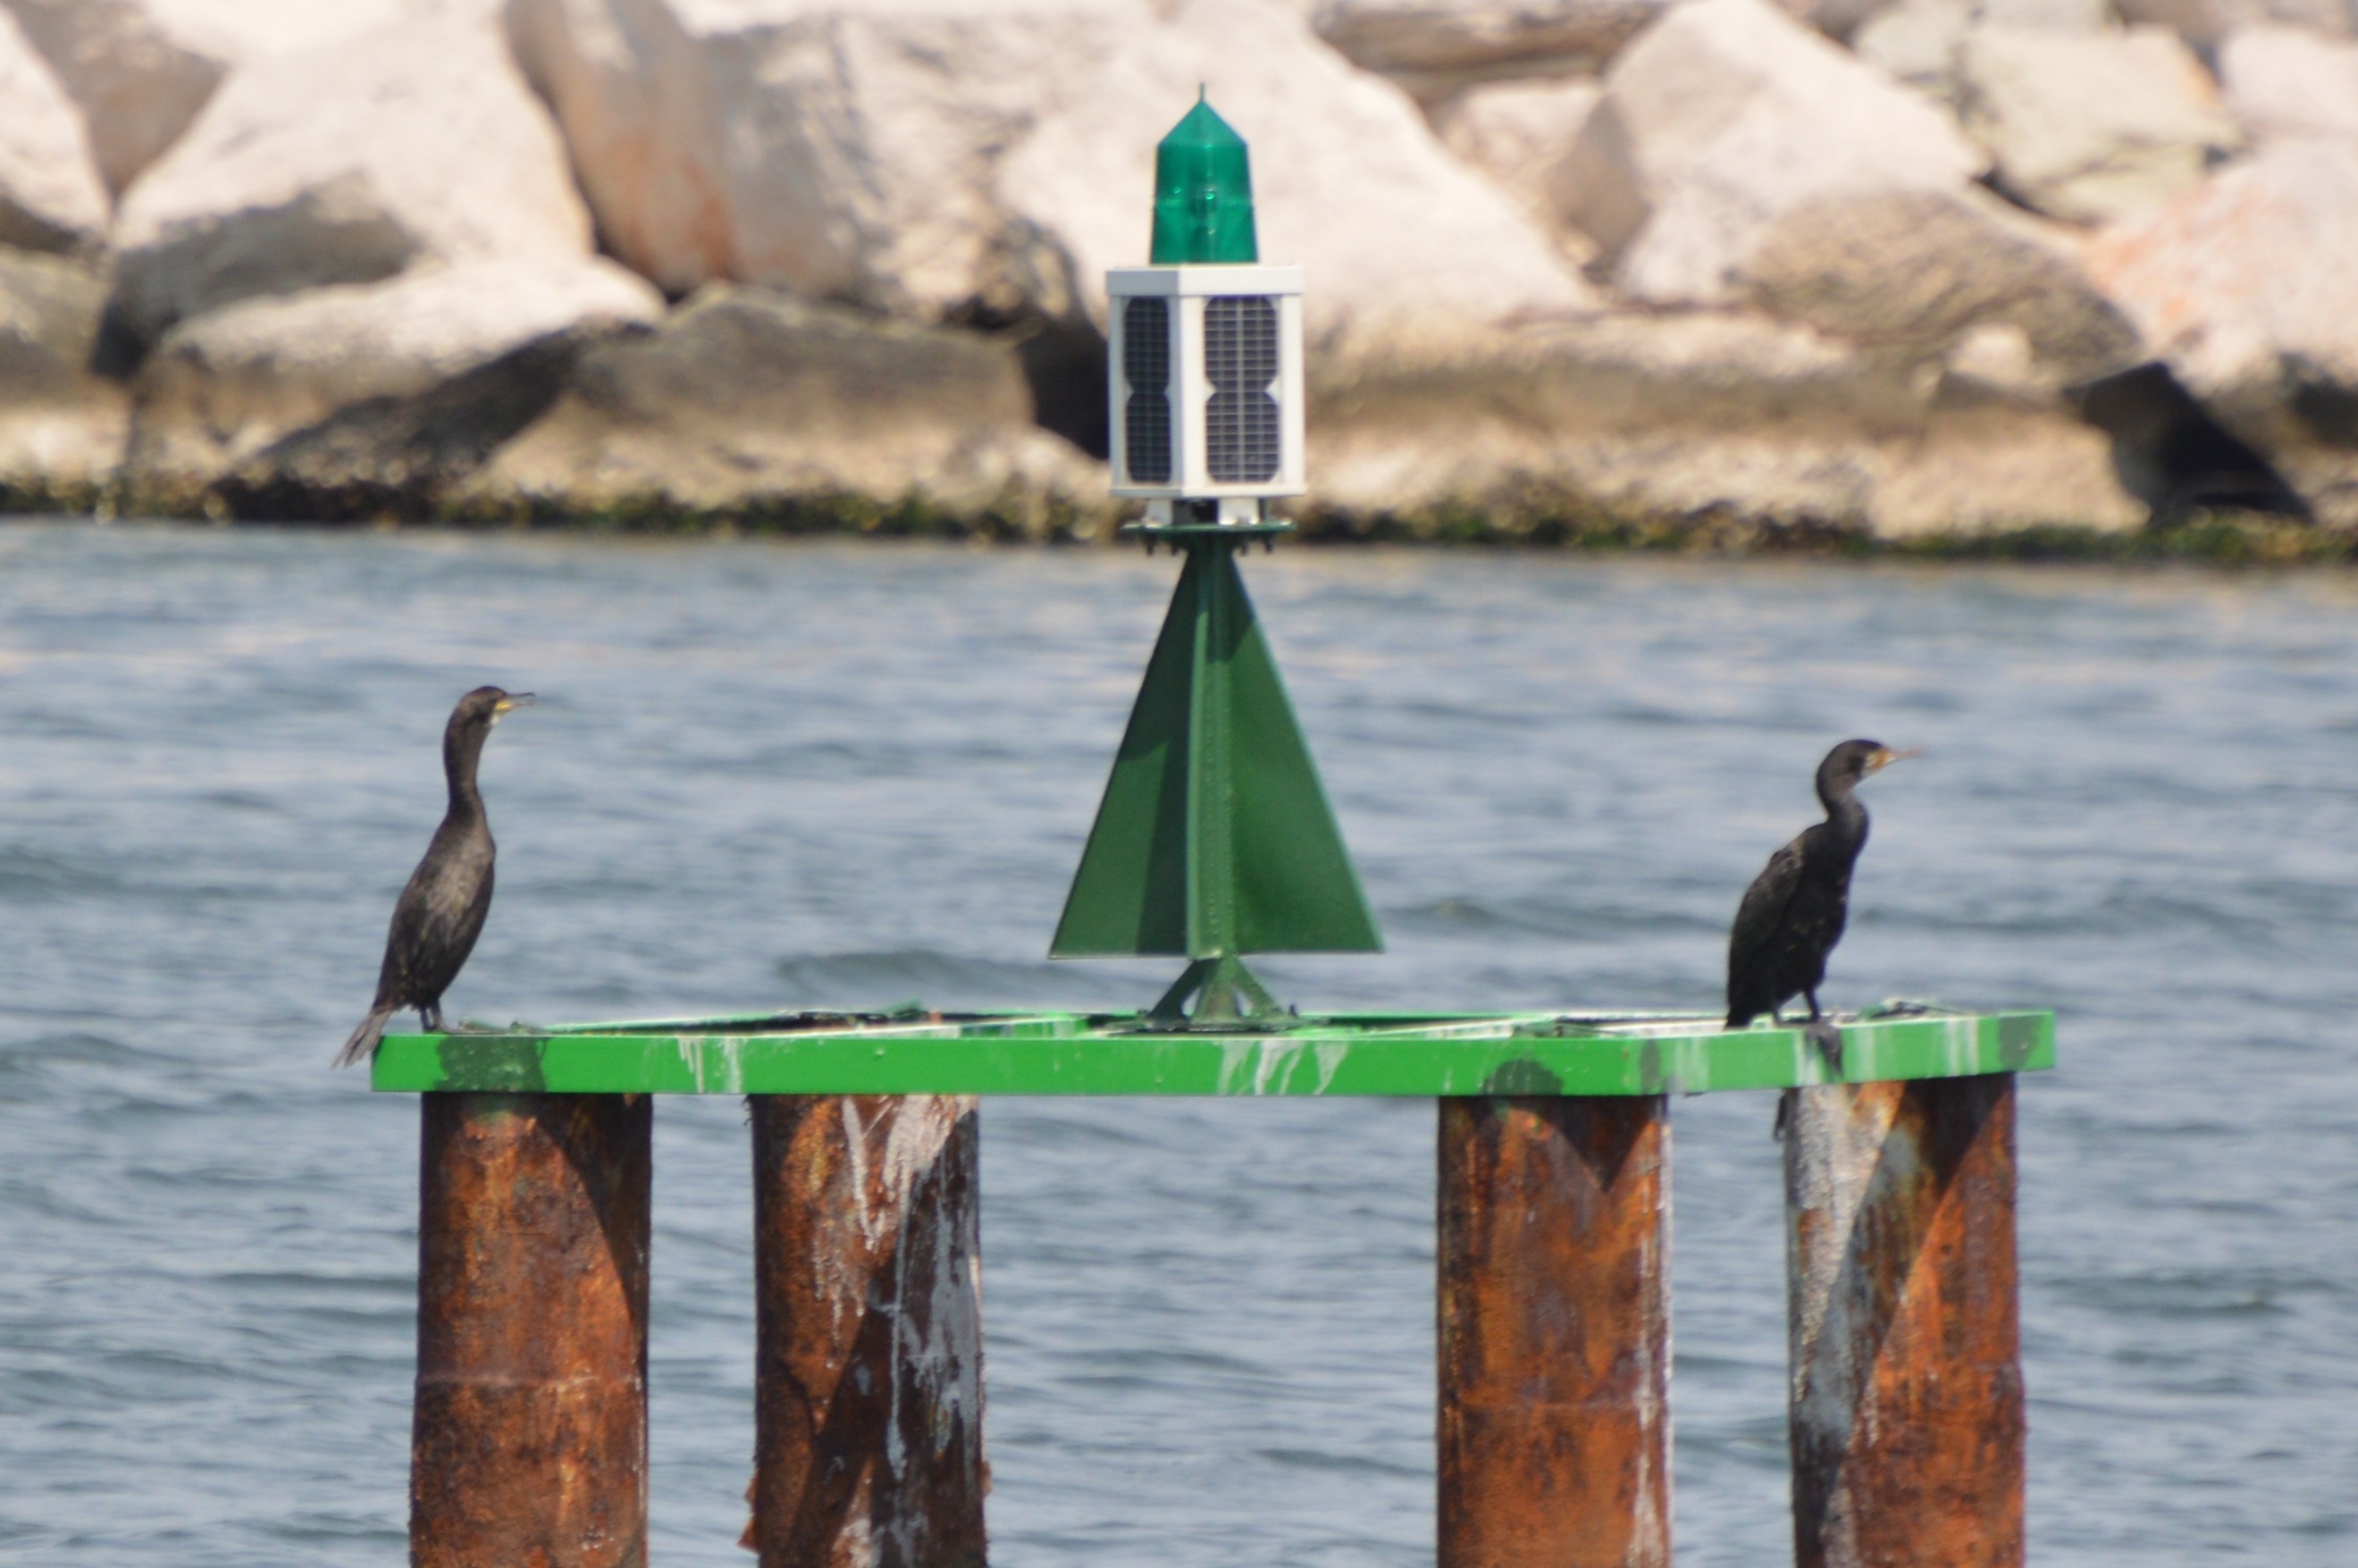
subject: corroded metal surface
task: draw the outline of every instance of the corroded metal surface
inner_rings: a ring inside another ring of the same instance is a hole
[[[2024,1563],[2025,1411],[2019,1363],[2013,1075],[1936,1081],[1834,1086],[1787,1091],[1785,1153],[1789,1233],[1791,1444],[1797,1562],[1801,1568],[2006,1568]]]
[[[758,1339],[756,1465],[745,1544],[759,1552],[762,1568],[979,1568],[985,1558],[977,1102],[969,1097],[753,1097],[752,1105]]]
[[[426,1095],[422,1120],[418,1354],[413,1440],[411,1555],[416,1568],[644,1568],[646,1556],[646,1371],[652,1100],[644,1096]]]
[[[1668,1113],[1664,1098],[1452,1098],[1439,1102],[1439,1568],[1667,1568],[1671,1556]]]

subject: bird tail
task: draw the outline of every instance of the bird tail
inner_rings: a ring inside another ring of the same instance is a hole
[[[353,1032],[345,1043],[334,1063],[336,1068],[348,1067],[373,1054],[395,1010],[389,1007],[373,1010]]]

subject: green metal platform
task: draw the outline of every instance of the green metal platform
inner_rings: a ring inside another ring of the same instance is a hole
[[[1957,1076],[2051,1068],[2056,1059],[2052,1012],[1901,1009],[1844,1022],[1840,1071],[1800,1028],[1762,1025],[1729,1032],[1704,1015],[1346,1014],[1302,1019],[1284,1028],[1228,1032],[1159,1027],[1141,1014],[805,1014],[435,1034],[387,1034],[375,1058],[372,1087],[380,1091],[732,1094],[968,1094],[1058,1096],[1632,1096]]]

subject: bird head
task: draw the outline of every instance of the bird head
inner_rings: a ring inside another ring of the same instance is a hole
[[[506,714],[518,708],[533,706],[536,699],[533,693],[511,693],[495,687],[484,686],[472,690],[460,699],[450,718],[453,729],[480,728],[486,731]]]
[[[1819,769],[1819,783],[1822,795],[1831,789],[1845,791],[1865,778],[1898,761],[1922,755],[1917,749],[1895,750],[1871,739],[1852,739],[1840,743],[1828,753]]]

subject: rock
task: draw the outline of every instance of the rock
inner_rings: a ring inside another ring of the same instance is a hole
[[[1755,0],[1701,0],[1669,16],[1617,60],[1557,188],[1570,194],[1573,215],[1600,242],[1624,291],[1657,305],[1751,305],[1914,362],[1933,362],[1976,324],[2012,325],[2024,332],[2049,387],[2118,367],[2137,351],[2134,331],[2089,283],[2068,249],[1972,186],[1983,157],[1933,105]]]
[[[2105,439],[2054,396],[1959,395],[1945,380],[1800,327],[1739,314],[1669,312],[1596,318],[1522,331],[1481,351],[1363,375],[1347,388],[1325,388],[1313,411],[1311,464],[1318,503],[1368,514],[1464,507],[1526,519],[1601,507],[1627,515],[1723,515],[1749,524],[1850,526],[1891,538],[1928,533],[1967,534],[2046,523],[2117,529],[2137,526],[2145,511],[2118,483]]]
[[[233,66],[246,59],[313,46],[376,27],[405,14],[488,10],[490,0],[1,0],[51,64],[81,113],[101,173],[111,191],[119,194],[187,128]]]
[[[2358,146],[2296,139],[2269,146],[2162,210],[2106,230],[2089,244],[2085,256],[2091,275],[2141,328],[2147,341],[2187,388],[2233,431],[2276,462],[2323,516],[2358,523],[2358,273],[2348,263],[2358,251]]]
[[[1330,363],[1419,351],[1498,325],[1600,310],[1601,301],[1514,200],[1443,149],[1412,103],[1389,85],[1351,69],[1292,17],[1259,0],[1191,0],[1154,30],[1130,37],[1006,163],[1000,186],[1018,215],[1017,231],[1050,237],[1042,263],[1076,280],[1087,308],[1102,311],[1102,270],[1145,260],[1153,146],[1185,106],[1171,81],[1208,81],[1213,101],[1251,145],[1261,255],[1306,267],[1305,331],[1312,358]]]
[[[1954,101],[1958,55],[1974,18],[1971,7],[1960,0],[1909,0],[1877,12],[1849,37],[1854,53],[1898,80],[1943,100]]]
[[[654,322],[661,315],[661,299],[645,283],[609,262],[590,258],[512,260],[421,268],[394,280],[247,299],[175,326],[143,366],[135,384],[136,414],[127,468],[135,484],[157,492],[236,493],[254,503],[236,509],[260,514],[333,514],[340,492],[363,509],[415,501],[464,475],[554,401],[582,343]]]
[[[1975,0],[1972,17],[1976,26],[2085,34],[2110,32],[2116,27],[2116,14],[2111,0]]]
[[[2358,45],[2286,27],[2262,26],[2239,30],[2229,36],[2220,52],[2221,76],[2227,103],[2250,139],[2259,142],[2300,136],[2324,136],[2358,144]]]
[[[6,12],[0,12],[0,244],[46,251],[89,249],[101,241],[109,219],[109,203],[92,161],[80,118],[53,73]]]
[[[1541,0],[1536,4],[1505,4],[1498,0],[1326,0],[1317,7],[1313,23],[1319,36],[1355,65],[1390,78],[1428,103],[1476,81],[1596,73],[1649,23],[1667,9],[1670,0]]]
[[[1124,0],[947,0],[885,10],[793,0],[512,0],[507,17],[519,58],[556,106],[607,243],[628,263],[675,292],[717,278],[761,284],[916,319],[1086,319],[1102,310],[1101,269],[1144,259],[1153,146],[1186,109],[1186,86],[1200,81],[1253,146],[1262,254],[1311,266],[1310,332],[1329,343],[1400,328],[1590,308],[1594,298],[1512,200],[1441,149],[1410,102],[1334,55],[1298,16],[1264,0],[1188,0],[1153,10]]]
[[[2157,28],[2137,28],[2124,36],[2073,36],[2027,28],[1985,27],[1967,35],[1959,65],[1965,128],[1994,156],[1996,180],[2008,194],[2039,211],[2078,223],[2101,223],[2156,204],[2199,183],[2209,164],[2240,146],[2241,137],[2201,64],[2175,36]]]
[[[188,37],[147,0],[4,0],[55,69],[81,114],[99,172],[116,195],[186,130],[229,68],[225,51]]]
[[[114,315],[132,358],[175,322],[250,297],[391,277],[415,265],[517,257],[557,262],[588,255],[591,232],[552,123],[525,85],[488,21],[433,17],[398,21],[346,39],[256,60],[238,68],[173,149],[142,176],[124,197],[117,223],[118,287]]]
[[[1574,219],[1599,244],[1625,292],[1656,303],[1721,303],[1741,296],[1752,256],[1768,232],[1791,211],[1842,195],[1961,190],[1985,161],[1938,108],[1759,0],[1698,0],[1672,11],[1622,53],[1606,75],[1604,100],[1584,127],[1566,173]]]
[[[763,284],[912,314],[935,314],[993,290],[1008,225],[994,178],[1008,151],[1100,65],[1122,24],[1138,25],[1125,0],[954,0],[885,10],[813,0],[513,0],[504,14],[517,59],[557,113],[602,236],[616,255],[676,295],[719,278]]]
[[[0,489],[19,488],[45,496],[102,484],[121,460],[127,430],[128,397],[121,386],[92,376],[88,368],[108,287],[92,265],[72,258],[0,247]]]
[[[848,493],[891,504],[910,500],[967,511],[1058,498],[1096,510],[1104,507],[1105,470],[1034,425],[1032,397],[1014,348],[974,333],[908,324],[763,289],[722,285],[705,287],[651,334],[603,341],[582,353],[564,394],[545,416],[501,450],[474,487],[484,497],[524,495],[580,510],[655,498],[680,507],[744,510]]]
[[[2141,355],[2136,330],[2089,278],[2073,252],[1983,192],[1908,191],[1829,198],[1797,208],[1765,232],[1747,269],[1750,300],[1781,318],[1916,360],[1941,358],[1978,328],[2005,328],[2019,334],[2039,384],[2051,395],[2068,383],[2116,370]]]
[[[1859,25],[1843,36],[1855,54],[1897,78],[1949,102],[1956,99],[1956,56],[1967,32],[1977,27],[2042,30],[2089,35],[2110,32],[2116,23],[2109,0],[1902,0],[1887,5],[1876,0],[1858,0],[1867,9]]]
[[[2167,27],[2201,50],[2212,51],[2237,29],[2276,22],[2326,35],[2346,36],[2358,29],[2358,17],[2347,0],[2115,0],[2115,8],[2125,23]]]
[[[2157,525],[2173,526],[2202,510],[2235,509],[2309,520],[2313,512],[2266,460],[2214,419],[2160,362],[2150,362],[2074,387],[2071,395],[2084,416],[2114,439],[2115,466],[2126,486],[2147,503]]]
[[[1583,265],[1592,257],[1593,248],[1568,218],[1574,195],[1564,188],[1566,159],[1601,96],[1602,87],[1591,79],[1485,82],[1465,88],[1427,107],[1427,119],[1446,147],[1472,167],[1489,176],[1560,237],[1579,237],[1571,260]]]

